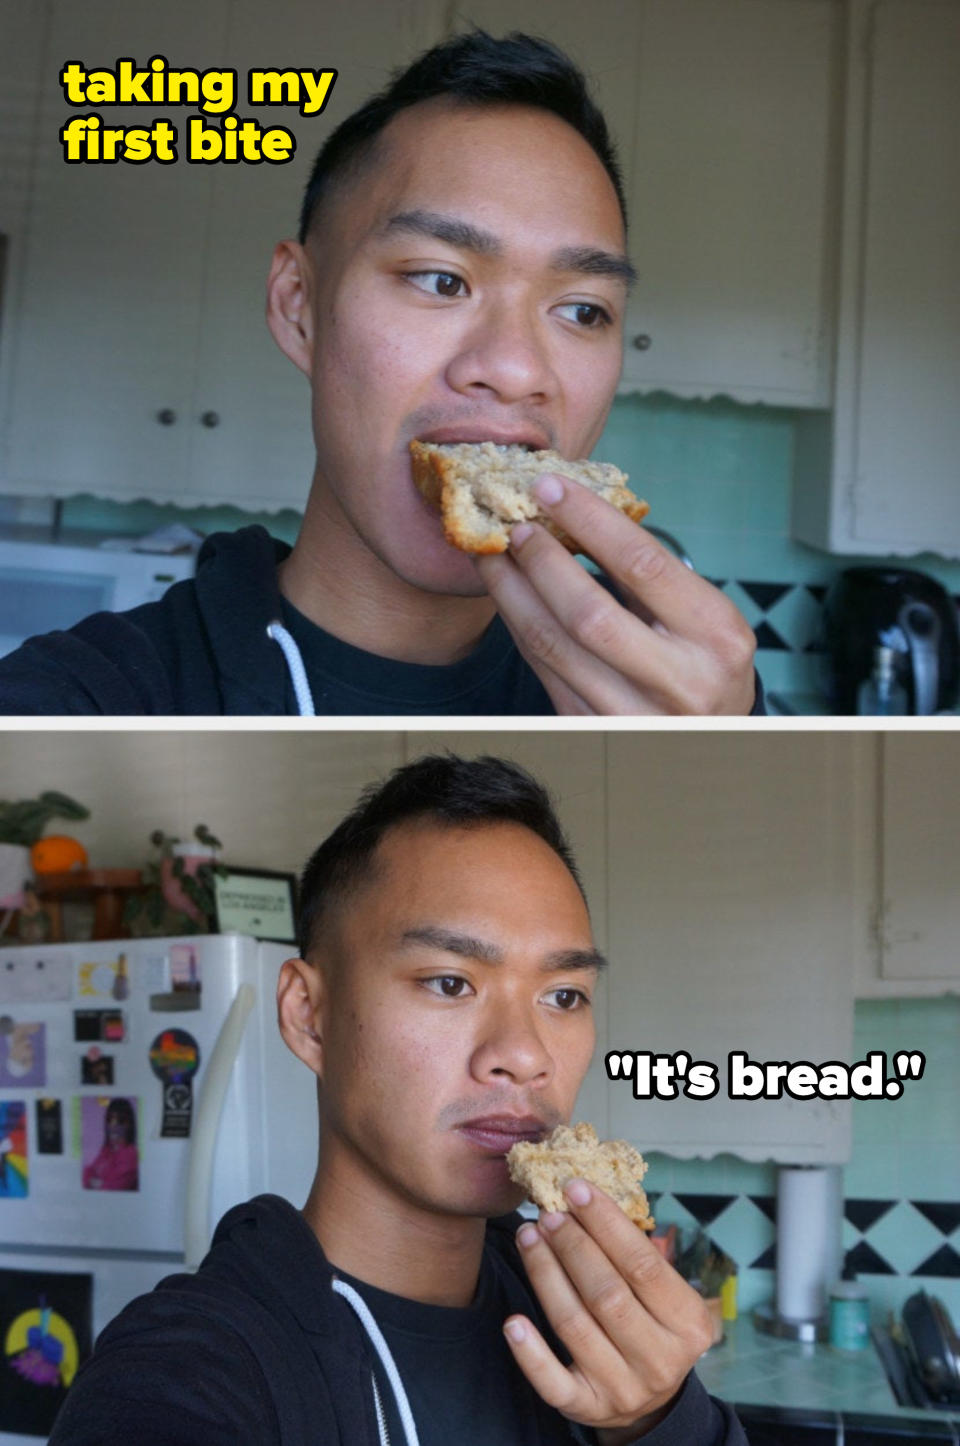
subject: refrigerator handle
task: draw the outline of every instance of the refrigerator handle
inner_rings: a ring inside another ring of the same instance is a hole
[[[224,1021],[207,1065],[203,1091],[197,1108],[187,1172],[184,1234],[186,1271],[196,1271],[208,1249],[210,1240],[209,1217],[214,1152],[223,1104],[232,1071],[240,1048],[247,1019],[255,1003],[256,993],[252,985],[245,983],[240,986]]]

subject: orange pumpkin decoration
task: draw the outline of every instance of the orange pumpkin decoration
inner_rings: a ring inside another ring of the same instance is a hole
[[[88,858],[85,848],[78,841],[71,837],[62,835],[52,835],[38,840],[30,849],[31,864],[36,875],[63,873],[76,869],[87,868]]]

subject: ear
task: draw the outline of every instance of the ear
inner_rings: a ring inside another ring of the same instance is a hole
[[[321,970],[299,958],[286,960],[281,968],[277,988],[277,1005],[279,1030],[288,1048],[321,1079],[323,1072],[323,1048],[319,1030],[320,1011],[324,987],[324,978]]]
[[[306,376],[311,377],[313,344],[312,281],[311,264],[304,247],[294,241],[282,241],[276,245],[268,278],[266,315],[268,327],[281,350]]]

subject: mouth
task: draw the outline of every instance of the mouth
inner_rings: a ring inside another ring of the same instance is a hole
[[[520,430],[464,425],[436,428],[421,435],[417,440],[428,443],[449,444],[492,442],[497,445],[516,445],[529,452],[549,449],[549,441],[543,434],[533,429]]]
[[[522,1141],[537,1142],[546,1134],[547,1128],[543,1121],[534,1116],[490,1116],[467,1121],[456,1128],[460,1134],[486,1153],[504,1156],[514,1144]]]

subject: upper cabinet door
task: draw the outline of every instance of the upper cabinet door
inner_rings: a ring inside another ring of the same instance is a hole
[[[929,551],[949,557],[960,557],[960,188],[960,3],[956,0],[850,0],[839,318],[833,416],[808,416],[797,435],[792,531],[799,540],[841,554],[908,555]]]
[[[755,1062],[850,1061],[853,1038],[853,968],[856,922],[850,900],[854,877],[854,738],[848,734],[687,734],[682,751],[670,735],[615,733],[608,737],[608,939],[610,958],[610,1050],[687,1056],[719,1065],[720,1091],[713,1099],[635,1099],[630,1081],[611,1084],[611,1134],[681,1157],[710,1156],[727,1149],[746,1158],[798,1163],[840,1162],[849,1155],[850,1104],[834,1099],[727,1099],[727,1053],[742,1050]]]
[[[855,537],[886,546],[896,537],[900,543],[960,553],[960,5],[954,0],[881,0],[874,15],[863,211],[862,303],[853,520]]]
[[[915,735],[891,732],[882,741],[880,809],[881,843],[879,855],[880,895],[877,922],[881,980],[901,981],[900,993],[908,994],[911,981],[952,981],[953,990],[960,986],[960,894],[957,864],[957,813],[960,800],[960,738],[957,734]]]
[[[89,111],[68,105],[58,81],[65,61],[79,61],[88,69],[115,66],[119,56],[132,57],[143,67],[158,54],[173,66],[221,66],[227,0],[199,6],[189,0],[170,0],[162,6],[124,6],[97,0],[79,6],[58,0],[51,8],[33,136],[33,168],[28,220],[8,287],[15,321],[11,334],[2,476],[3,490],[67,495],[80,492],[163,498],[181,489],[187,453],[186,437],[200,328],[204,225],[211,183],[209,167],[185,164],[66,164],[57,134],[66,120]],[[106,125],[148,126],[163,115],[185,125],[185,109],[137,106],[93,106]]]
[[[827,0],[644,0],[636,87],[637,115],[631,188],[631,253],[641,275],[628,317],[622,390],[665,390],[680,396],[705,397],[722,393],[743,401],[799,406],[827,406],[831,320],[829,296],[831,153],[838,145],[839,110],[834,70],[840,37],[840,7]]]

